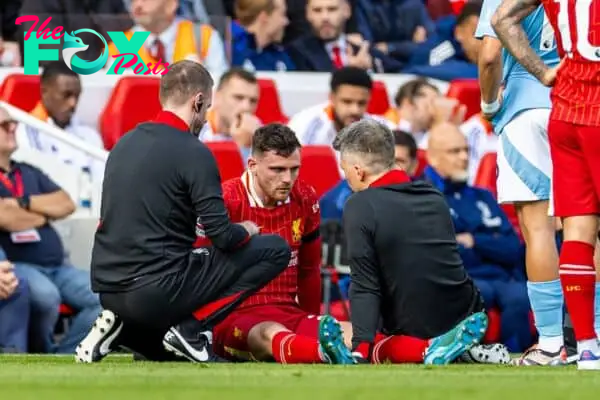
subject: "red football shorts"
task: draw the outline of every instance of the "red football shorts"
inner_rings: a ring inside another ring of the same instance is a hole
[[[600,127],[579,125],[551,119],[548,128],[549,141],[553,168],[554,216],[561,217],[578,216],[600,214]]]
[[[248,335],[251,329],[258,324],[265,322],[274,322],[282,325],[289,330],[299,335],[317,338],[319,322],[318,316],[312,315],[293,305],[260,305],[236,310],[213,329],[213,347],[216,354],[222,357],[232,360],[252,360],[247,341]]]

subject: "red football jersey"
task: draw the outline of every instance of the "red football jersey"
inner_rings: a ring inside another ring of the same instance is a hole
[[[560,58],[566,58],[565,65],[560,69],[551,95],[553,105],[551,119],[584,125],[600,126],[600,1],[592,0],[542,0],[546,14],[555,31]]]
[[[274,208],[264,208],[256,195],[249,188],[251,184],[249,174],[245,173],[242,177],[229,180],[223,184],[223,197],[232,222],[253,221],[261,228],[261,233],[269,233],[276,234],[284,238],[291,247],[292,253],[288,268],[276,278],[258,292],[247,299],[239,308],[258,305],[289,304],[297,304],[299,255],[304,237],[312,237],[319,228],[320,222],[320,212],[318,200],[314,189],[301,181],[297,180],[287,200]],[[206,240],[199,239],[196,243],[196,247],[208,244]],[[319,264],[303,266],[320,269]]]

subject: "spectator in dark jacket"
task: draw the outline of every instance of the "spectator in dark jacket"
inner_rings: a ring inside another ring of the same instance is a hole
[[[289,22],[286,15],[286,5],[284,0],[235,0],[235,12],[237,20],[233,22],[231,31],[233,43],[232,66],[237,66],[254,71],[275,71],[294,70],[295,67],[291,59],[281,44],[285,28]]]
[[[534,343],[529,323],[530,306],[528,298],[526,282],[522,279],[523,247],[507,217],[490,192],[484,189],[474,187],[467,185],[469,149],[465,137],[455,125],[448,123],[438,125],[431,130],[427,152],[428,166],[425,170],[425,178],[443,193],[449,206],[454,223],[459,250],[464,266],[474,280],[484,299],[486,309],[499,309],[501,316],[501,340],[512,352],[521,352]]]
[[[19,12],[22,0],[2,0],[0,3],[0,66],[21,66],[21,53],[18,42],[18,28],[14,21],[19,17]]]
[[[353,66],[377,72],[396,72],[403,66],[400,62],[384,54],[365,41],[360,45],[352,42],[344,32],[348,21],[351,15],[351,9],[347,0],[307,0],[306,5],[306,17],[309,22],[310,32],[294,42],[288,47],[288,51],[296,66],[297,70],[306,71],[331,72],[344,66]]]
[[[288,18],[290,22],[286,29],[284,37],[284,44],[288,44],[291,43],[300,37],[306,34],[310,27],[309,23],[306,18],[306,12],[307,0],[287,0]],[[356,18],[352,13],[346,24],[346,28],[345,32],[350,35],[360,35],[358,32],[358,28]],[[351,4],[356,3],[356,0],[347,0]]]
[[[48,16],[53,18],[47,26],[50,32],[57,26],[64,26],[64,32],[71,32],[85,28],[94,30],[101,34],[110,42],[107,31],[124,31],[131,28],[133,24],[122,0],[24,0],[20,15],[35,15],[39,17],[38,27]],[[84,59],[94,60],[99,57],[104,48],[103,43],[92,34],[85,33],[81,35],[84,42],[89,45],[89,49],[77,54]],[[22,29],[27,31],[33,23],[29,22],[22,25]],[[23,35],[21,30],[20,39]]]
[[[408,61],[417,46],[435,34],[435,25],[428,13],[427,9],[422,0],[356,0],[355,9],[359,30],[365,40],[375,44],[376,48],[403,62]]]
[[[448,81],[460,78],[477,78],[478,74],[476,62],[481,42],[474,37],[475,32],[479,19],[482,4],[480,0],[472,0],[465,5],[458,17],[449,16],[439,19],[437,23],[437,34],[431,37],[416,48],[409,60],[408,65],[402,72]]]
[[[178,0],[177,16],[196,22],[204,24],[221,25],[221,23],[226,17],[225,3],[219,1],[197,0]],[[128,10],[130,10],[132,0],[122,0]],[[217,29],[222,28],[219,25]]]

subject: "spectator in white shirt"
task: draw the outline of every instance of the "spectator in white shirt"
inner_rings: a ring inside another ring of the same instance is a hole
[[[330,85],[329,103],[320,104],[301,111],[292,117],[288,125],[294,131],[302,145],[332,145],[334,139],[339,131],[353,123],[364,118],[370,118],[375,119],[391,127],[391,123],[380,117],[368,114],[366,110],[371,97],[372,81],[368,73],[363,69],[356,67],[344,67],[333,72]]]
[[[207,113],[207,121],[199,135],[199,139],[204,142],[225,141],[234,141],[238,146],[244,160],[248,158],[254,133],[263,123],[255,116],[259,97],[259,88],[257,79],[253,73],[240,68],[235,67],[226,72],[221,78],[215,92],[212,108]]]
[[[79,75],[67,67],[64,62],[59,61],[46,64],[41,76],[41,100],[29,114],[51,125],[64,130],[65,134],[71,135],[90,145],[104,150],[103,141],[98,131],[91,127],[79,123],[74,115],[82,89]],[[104,173],[104,161],[95,160],[86,153],[25,124],[20,124],[17,133],[17,138],[20,147],[34,149],[43,153],[52,154],[65,163],[80,169],[89,169],[94,180],[101,181]]]
[[[387,119],[394,123],[398,129],[412,133],[416,140],[418,147],[423,149],[427,147],[427,132],[434,123],[434,111],[432,106],[436,98],[440,97],[440,93],[437,87],[426,80],[421,78],[407,82],[400,87],[395,97],[396,108],[390,109],[385,115]]]

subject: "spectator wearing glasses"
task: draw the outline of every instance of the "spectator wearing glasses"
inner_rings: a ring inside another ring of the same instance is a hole
[[[10,120],[7,112],[0,108],[0,131],[0,244],[8,259],[15,264],[16,273],[23,277],[29,284],[31,304],[31,327],[33,340],[32,347],[36,352],[74,353],[76,347],[86,334],[101,310],[98,296],[91,292],[89,272],[72,267],[67,260],[62,241],[55,229],[50,225],[51,221],[65,218],[75,210],[75,205],[66,193],[39,169],[28,164],[11,160],[12,155],[17,148],[15,122]],[[56,345],[52,336],[59,316],[59,308],[62,302],[76,311],[73,322],[65,337]]]

